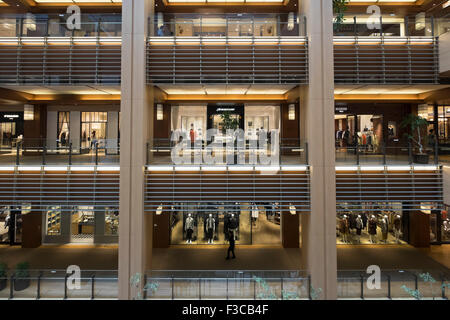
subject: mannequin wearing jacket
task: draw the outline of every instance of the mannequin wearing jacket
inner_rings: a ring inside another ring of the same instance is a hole
[[[371,243],[376,243],[375,236],[376,238],[377,230],[377,223],[376,219],[374,215],[372,215],[368,222],[368,231]]]
[[[361,216],[362,215],[358,215],[356,219],[355,225],[356,229],[357,241],[359,243],[361,243],[361,233],[363,226],[363,222]]]
[[[342,242],[347,243],[349,239],[348,238],[349,228],[348,219],[346,215],[344,215],[342,219],[340,221],[340,233],[342,238]]]
[[[186,218],[185,225],[186,236],[187,240],[186,243],[191,244],[192,242],[192,237],[194,230],[194,220],[191,214],[188,214],[188,217]]]
[[[206,229],[207,233],[208,244],[213,244],[214,242],[214,238],[215,224],[216,226],[215,220],[212,215],[213,214],[209,214],[208,218],[206,220]]]

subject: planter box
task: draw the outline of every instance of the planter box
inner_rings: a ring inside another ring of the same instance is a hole
[[[413,162],[419,164],[428,164],[429,162],[429,155],[427,154],[414,154],[413,157]]]
[[[28,288],[30,284],[30,279],[14,279],[14,290],[17,291],[22,291]]]

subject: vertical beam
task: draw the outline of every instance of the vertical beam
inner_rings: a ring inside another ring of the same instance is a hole
[[[153,110],[153,103],[152,90],[146,86],[146,52],[147,22],[153,11],[154,4],[152,0],[124,0],[122,4],[122,69],[121,84],[121,150],[120,165],[121,169],[120,182],[120,213],[119,236],[119,299],[132,299],[138,296],[138,291],[142,289],[142,282],[139,288],[131,288],[129,279],[136,274],[143,274],[151,267],[152,229],[152,220],[151,215],[144,215],[144,205],[145,177],[144,173],[146,158],[146,140],[152,138]]]
[[[306,15],[307,19],[309,54],[309,70],[310,78],[309,85],[300,87],[300,108],[301,134],[308,144],[310,171],[310,183],[311,214],[302,216],[302,233],[301,237],[303,266],[309,273],[311,277],[311,284],[314,289],[322,289],[322,294],[317,298],[331,300],[337,298],[337,272],[336,239],[335,231],[336,225],[336,195],[334,133],[334,81],[333,58],[333,17],[332,0],[304,0],[301,5],[300,12]]]

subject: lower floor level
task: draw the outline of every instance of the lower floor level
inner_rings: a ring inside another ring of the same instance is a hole
[[[302,266],[302,249],[285,249],[280,246],[236,246],[236,259],[225,260],[227,248],[226,246],[211,246],[199,247],[192,249],[185,246],[177,246],[164,249],[153,249],[152,260],[152,270],[299,270]],[[410,246],[358,246],[338,245],[337,250],[337,262],[338,270],[364,270],[370,265],[378,265],[383,270],[412,270],[449,272],[450,266],[450,245],[432,246],[428,249],[417,249]],[[19,246],[10,246],[0,245],[0,262],[6,263],[10,268],[21,262],[28,262],[31,270],[50,269],[61,270],[65,269],[70,265],[78,265],[83,270],[118,270],[118,249],[116,245],[66,245],[62,246],[54,245],[49,245],[33,249],[26,249]]]

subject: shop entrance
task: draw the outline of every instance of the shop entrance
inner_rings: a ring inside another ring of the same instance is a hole
[[[27,206],[17,207],[10,207],[6,206],[0,209],[0,243],[8,244],[13,245],[17,245],[21,244],[22,240],[22,228],[23,214],[28,213]]]
[[[207,124],[207,129],[217,129],[219,134],[224,134],[227,129],[244,129],[244,105],[232,104],[208,104],[207,109],[207,115],[208,119]]]
[[[98,143],[97,147],[103,148],[106,137],[107,116],[107,112],[81,112],[81,145],[82,149],[86,150],[90,150],[95,148],[96,144]]]
[[[360,153],[369,153],[378,154],[382,152],[383,136],[383,115],[371,115],[341,114],[343,115],[335,115],[336,147],[340,148],[347,147],[359,148]]]
[[[94,241],[95,223],[94,208],[87,206],[79,206],[77,211],[72,212],[71,219],[71,242],[78,243],[90,243]]]
[[[0,147],[3,148],[8,149],[16,146],[17,141],[23,137],[23,112],[10,112],[12,113],[4,112],[0,112]]]

